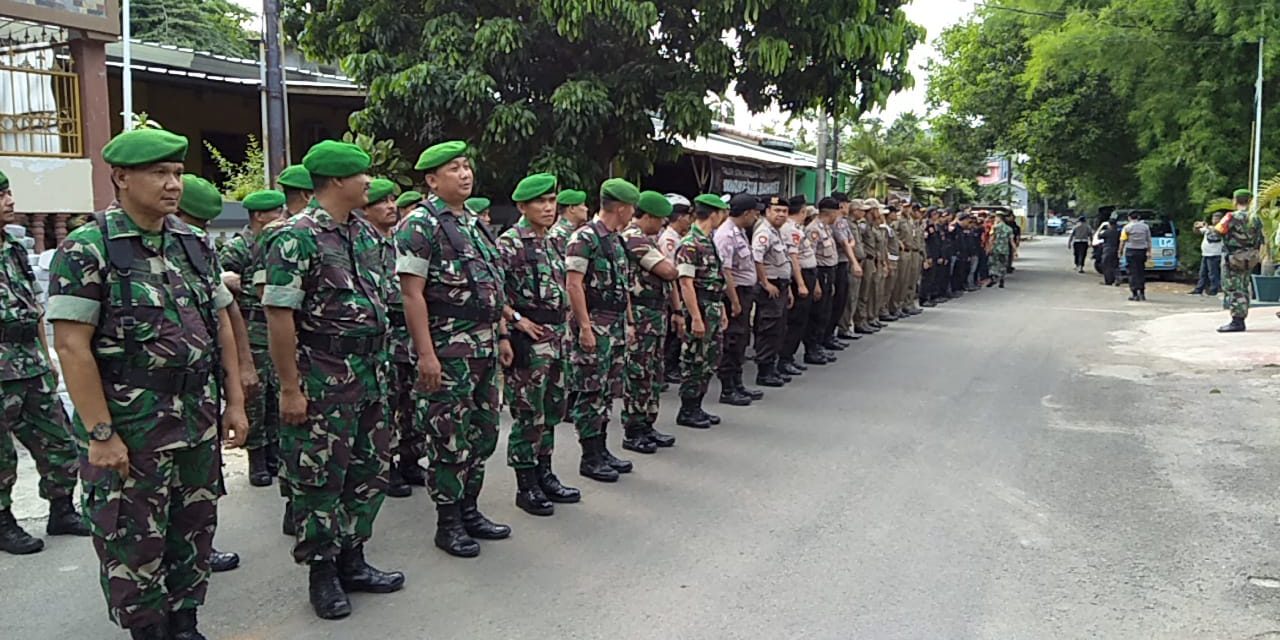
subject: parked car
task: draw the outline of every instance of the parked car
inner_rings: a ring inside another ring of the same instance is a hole
[[[1046,221],[1046,233],[1050,235],[1064,235],[1070,231],[1071,227],[1071,222],[1067,217],[1058,215],[1050,215]]]
[[[1175,224],[1166,219],[1161,219],[1156,211],[1148,209],[1117,209],[1122,221],[1127,221],[1130,214],[1136,211],[1151,229],[1152,247],[1144,267],[1147,272],[1154,273],[1159,277],[1169,277],[1176,272],[1178,265],[1177,233]],[[1127,275],[1128,265],[1123,253],[1120,257],[1120,272]]]

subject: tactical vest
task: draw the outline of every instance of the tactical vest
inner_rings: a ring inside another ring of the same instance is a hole
[[[468,241],[459,228],[456,216],[443,212],[430,200],[422,205],[437,221],[457,260],[462,261],[467,274],[470,293],[469,299],[463,304],[448,302],[453,287],[429,281],[426,290],[431,315],[483,323],[496,323],[501,317],[501,306],[490,307],[484,304],[479,283],[485,276],[499,288],[503,279],[495,266],[486,262],[480,252]],[[482,225],[475,225],[491,246],[496,242],[487,228]]]
[[[584,276],[583,285],[589,311],[608,311],[620,313],[626,310],[628,304],[627,283],[620,267],[625,258],[619,259],[619,254],[616,233],[599,234],[599,228],[596,228],[600,251],[608,256],[609,270],[612,282],[612,290],[606,292],[590,286],[594,279],[595,269],[588,269]]]

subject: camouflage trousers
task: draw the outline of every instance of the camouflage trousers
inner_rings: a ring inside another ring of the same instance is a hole
[[[1011,254],[1005,253],[992,252],[990,255],[989,266],[990,275],[994,278],[999,279],[1004,277],[1007,273],[1011,258]]]
[[[335,560],[342,549],[351,549],[371,539],[374,522],[384,500],[390,465],[391,430],[385,418],[385,393],[377,374],[381,361],[375,356],[359,355],[339,356],[302,348],[298,357],[304,392],[308,400],[306,420],[300,425],[281,425],[281,449],[293,502],[292,513],[296,530],[293,558],[301,564]]]
[[[425,411],[420,407],[418,395],[414,390],[417,377],[416,365],[408,362],[391,362],[388,376],[389,396],[387,407],[387,417],[391,428],[391,448],[401,459],[416,461],[426,456]]]
[[[497,447],[499,418],[498,365],[496,357],[479,358],[441,358],[442,380],[439,390],[425,395],[427,420],[426,447],[429,466],[427,477],[428,491],[436,504],[454,504],[466,497],[478,496],[483,486],[486,462]]]
[[[612,324],[593,324],[592,328],[596,339],[596,349],[591,353],[584,351],[578,344],[578,331],[574,330],[575,341],[570,355],[571,369],[570,382],[572,391],[569,409],[569,418],[575,426],[579,440],[588,440],[604,433],[614,401],[622,392],[625,357],[626,327],[624,320],[620,319]]]
[[[72,495],[76,482],[78,452],[76,444],[70,435],[66,413],[56,393],[56,386],[52,372],[38,377],[0,382],[0,510],[10,509],[12,502],[11,493],[17,477],[17,454],[14,444],[14,438],[21,442],[30,452],[40,476],[39,495],[46,500],[66,497]]]
[[[1229,311],[1232,318],[1246,319],[1249,313],[1251,298],[1251,272],[1234,270],[1230,268],[1229,261],[1224,258],[1222,273],[1223,308]]]
[[[507,369],[505,379],[505,397],[509,403],[513,423],[508,440],[507,464],[514,469],[530,469],[536,467],[538,458],[553,455],[556,427],[564,418],[566,410],[566,367],[557,344],[537,343],[534,348],[529,367]]]
[[[624,425],[652,425],[657,419],[660,407],[660,395],[665,376],[664,347],[665,326],[661,326],[661,333],[637,333],[626,349],[624,391],[621,418]]]
[[[713,302],[702,305],[702,313],[705,329],[703,337],[697,338],[691,332],[687,333],[681,354],[682,382],[680,389],[680,398],[701,398],[706,394],[709,382],[717,368],[721,351],[722,322],[725,312],[724,302]]]
[[[208,563],[217,522],[217,500],[223,493],[220,442],[215,438],[192,447],[160,451],[129,451],[129,476],[123,479],[114,471],[90,466],[86,457],[81,458],[82,508],[92,532],[92,544],[100,563],[100,580],[111,619],[124,628],[144,627],[166,621],[169,612],[197,608],[204,602],[210,572]]]
[[[246,413],[249,421],[250,429],[245,445],[247,450],[258,450],[273,444],[278,444],[280,419],[278,406],[279,384],[267,346],[253,346],[251,350],[260,384],[260,390],[256,397],[246,402]]]

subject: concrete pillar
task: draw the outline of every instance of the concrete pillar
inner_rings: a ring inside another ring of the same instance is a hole
[[[109,206],[114,199],[114,191],[110,177],[110,170],[101,157],[101,150],[111,138],[111,117],[108,94],[105,41],[80,37],[72,39],[69,44],[78,77],[82,126],[83,153],[93,162],[93,179],[92,183],[94,208],[99,211]]]

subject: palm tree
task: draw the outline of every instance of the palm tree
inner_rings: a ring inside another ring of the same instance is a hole
[[[921,174],[928,170],[923,161],[904,148],[889,145],[876,132],[865,131],[854,137],[844,151],[845,160],[856,167],[854,182],[855,188],[859,193],[883,200],[888,197],[891,187],[904,188],[911,191],[914,185],[919,184]]]

